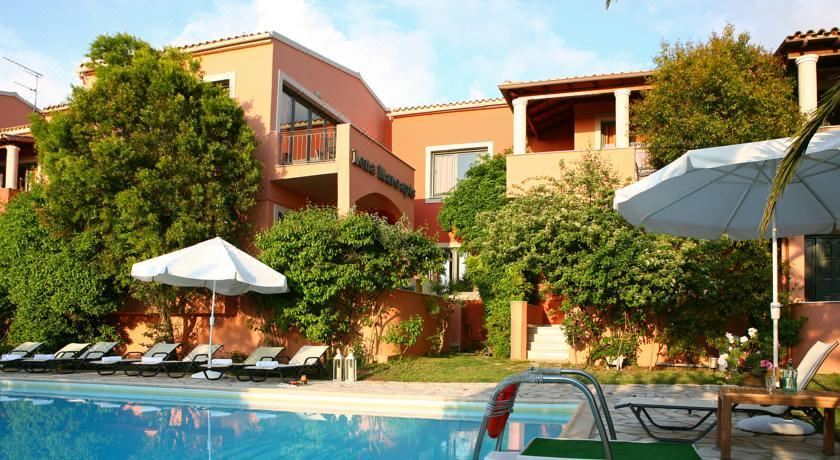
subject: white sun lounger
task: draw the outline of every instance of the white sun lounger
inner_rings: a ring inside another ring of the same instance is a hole
[[[321,359],[326,353],[328,346],[316,346],[308,345],[300,348],[294,356],[287,363],[271,362],[261,362],[253,366],[246,366],[243,369],[251,380],[255,382],[260,382],[265,380],[269,375],[278,375],[283,378],[285,371],[297,371],[298,380],[304,372],[309,368],[319,374],[326,374],[325,366],[321,363]]]
[[[630,397],[621,399],[615,406],[616,410],[629,407],[647,434],[655,440],[681,442],[695,442],[709,433],[716,424],[716,418],[704,428],[699,427],[717,411],[717,399],[680,399]],[[838,346],[838,342],[828,344],[817,341],[805,355],[797,368],[798,372],[798,388],[803,389],[807,386],[832,351]],[[747,404],[742,404],[734,407],[734,411],[745,412],[751,414],[764,414],[778,416],[784,415],[795,409],[802,411],[812,419],[817,426],[822,426],[822,416],[815,408],[782,406],[766,406]],[[648,411],[656,409],[665,410],[684,410],[703,414],[698,421],[690,421],[685,425],[669,425],[655,422]],[[683,438],[664,437],[653,433],[643,419],[643,415],[652,426],[663,430],[683,432],[688,431],[698,431],[697,436],[691,439]]]
[[[22,367],[22,363],[23,359],[29,356],[42,346],[44,342],[24,342],[16,347],[12,350],[0,356],[0,371],[5,372],[18,372]]]

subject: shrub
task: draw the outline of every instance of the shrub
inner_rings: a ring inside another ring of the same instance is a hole
[[[408,318],[390,326],[387,331],[384,337],[385,342],[391,344],[399,346],[400,350],[400,359],[407,349],[416,344],[418,339],[423,331],[424,323],[422,316],[415,314]]]

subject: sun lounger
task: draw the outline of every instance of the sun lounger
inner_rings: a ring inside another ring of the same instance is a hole
[[[143,377],[152,377],[157,375],[161,372],[165,372],[170,378],[180,378],[199,369],[200,364],[206,362],[224,346],[220,344],[214,344],[211,352],[210,346],[206,344],[202,344],[197,346],[186,356],[181,360],[166,360],[155,357],[144,357],[138,362],[133,363],[124,371],[128,375],[139,375]]]
[[[22,368],[21,361],[33,353],[44,344],[41,342],[24,342],[16,347],[12,350],[0,356],[0,371],[5,372],[18,372]]]
[[[90,346],[90,343],[70,343],[52,354],[35,354],[30,358],[22,360],[21,365],[26,372],[35,373],[45,373],[51,371],[57,359],[63,359],[74,358],[80,354],[85,349]]]
[[[551,458],[568,458],[644,459],[668,459],[675,458],[697,460],[701,459],[692,446],[665,442],[637,443],[617,440],[615,429],[600,385],[592,375],[584,371],[573,369],[532,368],[527,371],[507,378],[497,385],[487,404],[474,446],[472,460],[482,459],[482,445],[486,435],[495,441],[494,450],[484,458],[496,460]],[[599,439],[558,439],[534,438],[522,452],[502,451],[508,419],[514,411],[517,394],[522,384],[550,384],[567,384],[578,390],[585,400],[593,419]]]
[[[137,351],[131,351],[120,357],[103,357],[98,360],[89,363],[97,372],[100,375],[112,375],[120,370],[124,370],[127,375],[139,375],[139,373],[130,373],[130,365],[141,361],[143,357],[150,358],[159,358],[162,360],[170,359],[181,344],[163,343],[157,343],[144,353]]]
[[[717,422],[715,417],[705,428],[700,426],[717,411],[717,399],[674,399],[629,397],[621,400],[616,404],[615,409],[629,408],[637,419],[646,433],[654,439],[688,443],[697,441],[709,433],[715,426]],[[838,346],[838,342],[828,344],[817,341],[806,354],[798,366],[798,388],[802,389],[806,388],[823,363],[834,349]],[[788,415],[792,410],[800,410],[810,417],[817,428],[822,427],[822,415],[815,408],[782,406],[765,406],[745,404],[734,406],[734,411],[745,412],[752,416],[758,414],[778,416]],[[697,420],[689,420],[683,425],[666,424],[655,422],[649,411],[654,409],[697,412],[703,415]],[[654,427],[662,430],[683,432],[698,431],[697,435],[691,439],[668,437],[654,434],[646,423],[644,418]]]
[[[80,369],[84,364],[97,360],[101,360],[106,355],[110,353],[117,344],[117,342],[98,342],[87,349],[76,357],[70,358],[56,358],[52,363],[53,367],[57,373],[64,374],[68,374],[73,373]]]
[[[221,378],[225,372],[231,372],[241,381],[246,381],[251,379],[246,375],[244,379],[241,370],[246,367],[256,366],[258,362],[276,362],[285,347],[259,347],[241,363],[226,362],[214,359],[211,367],[208,363],[200,365],[204,370],[205,377],[209,380],[216,380]],[[206,371],[211,369],[221,373],[218,377],[214,377]]]
[[[298,379],[306,372],[311,371],[319,375],[326,375],[326,369],[321,360],[324,356],[328,348],[327,346],[314,346],[308,345],[300,348],[294,356],[285,363],[274,361],[261,361],[252,366],[242,367],[250,380],[256,382],[260,382],[265,380],[270,376],[286,377],[286,373],[295,372]]]

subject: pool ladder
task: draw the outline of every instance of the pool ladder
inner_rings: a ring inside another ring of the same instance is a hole
[[[548,368],[531,368],[523,373],[506,378],[497,385],[487,404],[475,445],[472,460],[480,460],[482,444],[492,419],[501,419],[504,425],[496,437],[496,444],[494,450],[501,451],[507,419],[504,414],[512,414],[519,387],[522,383],[537,384],[553,383],[571,385],[579,390],[583,395],[589,406],[604,449],[606,460],[612,460],[613,457],[609,440],[616,440],[616,434],[601,386],[594,376],[584,371],[576,369]],[[510,392],[509,387],[513,388],[513,393],[508,397],[504,396]],[[586,384],[591,384],[594,388],[595,395]]]

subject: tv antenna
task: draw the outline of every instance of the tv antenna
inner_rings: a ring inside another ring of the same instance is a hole
[[[28,86],[16,81],[14,83],[29,91],[33,94],[34,100],[33,105],[37,111],[38,86],[40,78],[43,78],[43,74],[40,73],[32,69],[9,58],[4,56],[3,59],[19,67],[25,72],[35,78],[35,83],[34,87]]]

